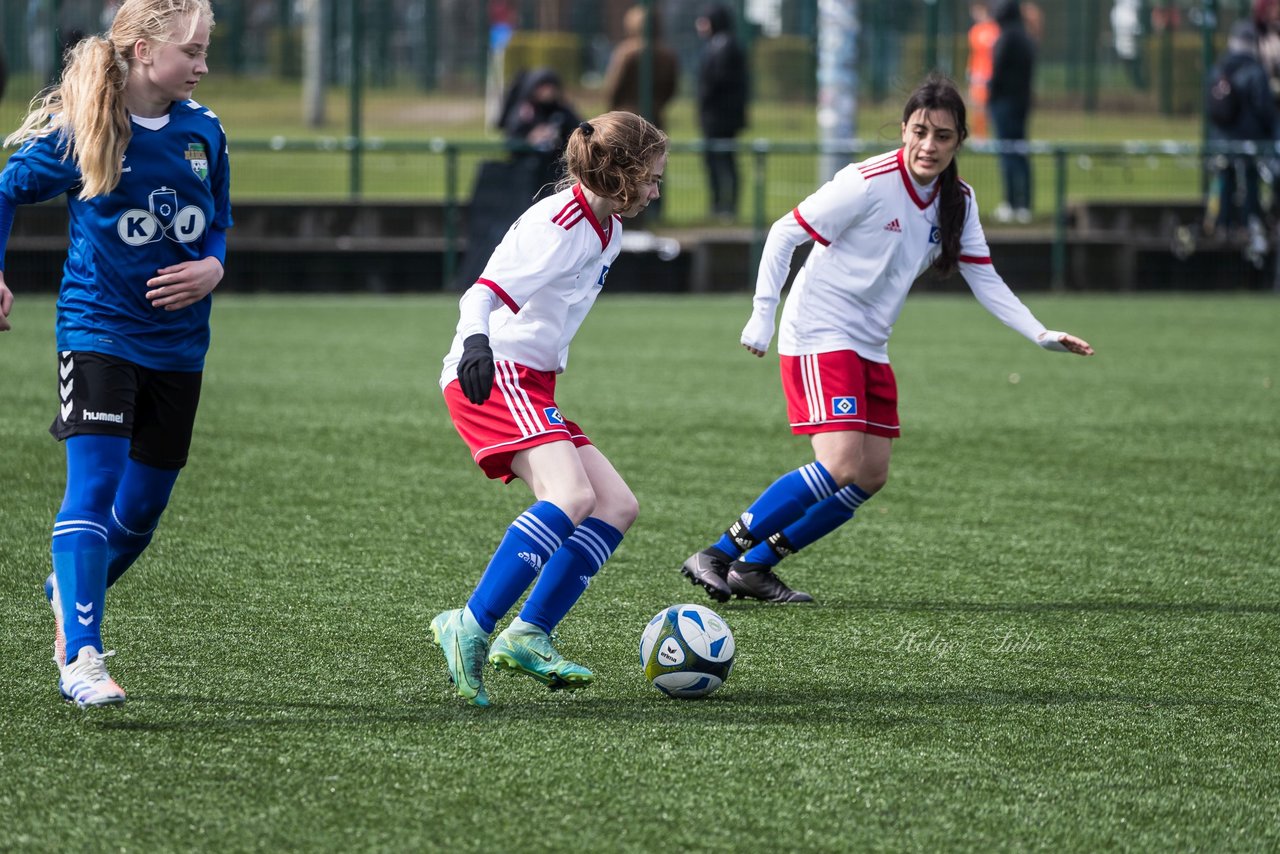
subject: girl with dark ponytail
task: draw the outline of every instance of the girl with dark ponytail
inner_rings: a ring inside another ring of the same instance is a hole
[[[887,481],[892,442],[900,433],[895,376],[888,361],[887,340],[914,280],[931,268],[942,275],[958,270],[981,303],[1000,320],[1045,349],[1091,356],[1093,348],[1076,336],[1047,330],[1010,290],[993,268],[972,189],[959,178],[955,157],[967,133],[964,101],[950,79],[932,74],[910,95],[903,109],[900,148],[847,167],[771,227],[757,279],[753,313],[741,336],[741,344],[754,355],[763,357],[773,336],[776,310],[795,247],[812,239],[816,243],[787,298],[779,338],[782,378],[792,432],[810,436],[816,461],[776,479],[719,539],[685,561],[681,572],[719,601],[734,596],[780,602],[812,601],[811,595],[790,589],[773,571],[779,560],[838,528]]]

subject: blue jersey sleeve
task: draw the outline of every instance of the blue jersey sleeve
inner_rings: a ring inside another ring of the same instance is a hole
[[[28,142],[11,157],[0,175],[0,193],[16,205],[43,202],[62,194],[77,186],[81,180],[79,171],[71,156],[66,156],[65,145],[60,135],[51,133]]]

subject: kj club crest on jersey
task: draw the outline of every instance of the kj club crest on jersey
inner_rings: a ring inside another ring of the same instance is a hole
[[[208,176],[208,157],[203,143],[190,143],[185,151],[184,156],[189,163],[192,170],[199,179],[203,182]]]
[[[119,238],[130,246],[139,246],[157,242],[165,238],[184,244],[195,242],[205,233],[206,215],[200,207],[193,205],[180,206],[176,190],[163,186],[148,195],[148,210],[132,209],[125,211],[117,221],[117,230]]]

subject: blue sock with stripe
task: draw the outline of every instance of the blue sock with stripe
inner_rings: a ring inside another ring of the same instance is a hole
[[[744,562],[774,566],[785,557],[816,541],[852,519],[856,511],[871,496],[855,485],[850,485],[841,489],[829,498],[811,507],[802,518],[755,546],[742,558]]]
[[[62,505],[55,519],[51,541],[52,564],[60,595],[68,660],[72,660],[83,646],[90,646],[101,652],[103,648],[101,630],[105,603],[108,553],[108,513],[127,458],[130,440],[125,437],[98,435],[76,435],[64,441],[67,464],[67,483]]]
[[[522,608],[519,617],[549,633],[561,622],[585,591],[590,581],[619,546],[624,536],[622,532],[600,519],[589,517],[579,526],[547,564]]]
[[[574,531],[574,522],[552,502],[539,501],[522,513],[509,527],[467,603],[474,618],[486,632],[492,632],[498,620],[510,610],[561,545]]]
[[[53,569],[57,582],[61,600],[68,661],[73,660],[83,646],[91,646],[101,653],[103,649],[101,625],[105,602],[108,548],[106,517],[80,511],[59,514],[56,518],[51,545]]]
[[[837,484],[821,464],[814,462],[782,476],[769,486],[713,546],[729,558],[734,558],[802,517],[811,506],[832,496],[837,490]]]
[[[112,507],[108,528],[109,562],[106,586],[111,587],[137,559],[150,543],[161,516],[168,502],[180,470],[161,469],[130,460],[126,464]]]

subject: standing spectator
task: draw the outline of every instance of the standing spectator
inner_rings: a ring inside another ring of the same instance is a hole
[[[701,131],[708,146],[704,156],[711,197],[711,212],[715,217],[730,220],[736,218],[739,196],[739,180],[735,151],[713,149],[718,144],[732,143],[737,134],[745,128],[748,91],[748,73],[744,53],[734,34],[734,24],[731,13],[725,6],[715,5],[705,10],[696,20],[697,33],[704,42],[699,64],[697,106]]]
[[[1037,49],[1024,24],[1020,0],[1002,0],[994,14],[1001,31],[993,50],[992,74],[988,89],[988,109],[998,140],[1011,148],[1000,151],[1000,160],[1005,198],[995,209],[996,220],[1005,223],[1016,218],[1019,223],[1030,223],[1032,190],[1030,163],[1025,148],[1032,97],[1032,83]]]
[[[624,40],[618,44],[613,53],[605,77],[604,92],[607,109],[642,114],[641,79],[645,52],[650,50],[652,76],[649,102],[651,114],[643,116],[660,129],[665,129],[665,109],[675,94],[678,82],[679,64],[676,54],[662,42],[661,19],[655,8],[650,20],[644,6],[637,5],[630,8],[624,16]],[[661,198],[653,200],[641,222],[647,221],[648,217],[661,217]],[[646,40],[646,28],[650,36]]]
[[[1270,141],[1276,137],[1277,113],[1266,71],[1258,57],[1258,37],[1254,23],[1241,19],[1231,28],[1226,55],[1211,70],[1207,84],[1207,106],[1213,138],[1225,141]],[[1260,196],[1257,158],[1251,155],[1233,154],[1225,158],[1219,174],[1218,211],[1214,225],[1221,234],[1241,228],[1248,228],[1247,257],[1257,265],[1267,250]]]
[[[1258,57],[1266,71],[1273,100],[1280,113],[1280,0],[1253,0],[1252,17],[1258,40]],[[1271,170],[1272,177],[1271,186],[1272,191],[1270,211],[1273,217],[1280,217],[1280,165],[1273,162]]]
[[[968,32],[969,52],[966,71],[973,124],[972,130],[974,138],[985,138],[987,134],[987,110],[988,90],[992,69],[994,46],[999,36],[1000,28],[991,16],[988,3],[984,0],[970,4],[970,13],[973,23]]]
[[[651,46],[646,39],[646,8],[638,5],[629,9],[624,16],[624,39],[616,47],[611,57],[603,88],[607,108],[612,111],[640,112],[642,97],[640,92],[643,54]],[[655,10],[648,27],[652,45],[652,86],[650,100],[652,115],[644,116],[661,129],[665,129],[665,109],[675,94],[678,82],[679,64],[676,54],[662,42],[661,19]]]
[[[1138,89],[1145,88],[1139,39],[1142,35],[1141,12],[1140,8],[1142,0],[1116,0],[1111,10],[1111,23],[1114,49],[1117,57],[1125,68],[1134,87]]]
[[[1037,46],[1042,42],[1044,29],[1043,18],[1043,12],[1037,3],[1032,0],[1023,0],[1020,4],[1024,25],[1029,36]]]

